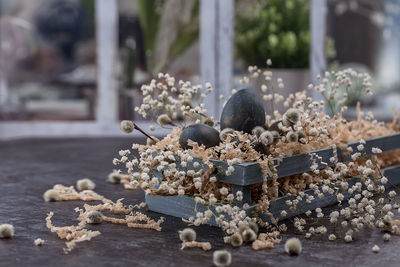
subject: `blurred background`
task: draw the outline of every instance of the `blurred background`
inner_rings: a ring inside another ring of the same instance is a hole
[[[209,109],[213,115],[219,116],[220,94],[229,97],[232,88],[241,88],[240,79],[247,74],[247,68],[250,64],[266,69],[266,59],[271,58],[274,75],[283,79],[285,84],[284,95],[305,89],[315,76],[329,70],[339,70],[349,67],[370,73],[373,78],[374,97],[361,100],[357,93],[360,85],[356,84],[350,89],[353,93],[348,116],[354,116],[354,104],[359,101],[380,120],[390,120],[394,110],[400,109],[400,1],[394,0],[143,0],[0,0],[0,138],[43,136],[109,136],[120,135],[118,121],[124,119],[134,120],[147,127],[152,123],[141,118],[133,109],[142,102],[140,90],[141,84],[149,82],[159,71],[169,73],[178,79],[188,80],[195,84],[210,81],[216,90],[208,101]],[[257,88],[257,81],[251,84]]]

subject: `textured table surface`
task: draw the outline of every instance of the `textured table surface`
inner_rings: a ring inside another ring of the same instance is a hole
[[[89,227],[101,231],[101,235],[88,242],[81,243],[68,255],[63,254],[64,241],[57,238],[56,234],[50,232],[45,225],[46,214],[51,211],[55,213],[53,220],[55,225],[60,226],[76,224],[76,214],[73,209],[84,204],[80,201],[45,203],[42,199],[43,192],[55,184],[74,185],[77,179],[88,177],[94,180],[97,186],[95,191],[113,200],[124,198],[126,204],[140,203],[145,199],[141,191],[126,191],[119,185],[113,185],[106,182],[106,176],[113,168],[111,161],[120,149],[130,147],[132,139],[26,139],[0,142],[0,223],[12,223],[16,229],[14,238],[7,240],[0,240],[0,266],[212,266],[212,251],[226,247],[232,254],[232,266],[383,266],[399,266],[400,237],[394,235],[389,242],[383,242],[382,235],[377,229],[367,229],[357,236],[355,242],[348,244],[341,241],[327,241],[327,237],[317,237],[307,240],[291,231],[283,235],[283,241],[273,249],[255,252],[248,246],[233,248],[222,243],[223,234],[218,228],[206,226],[196,228],[199,240],[210,240],[214,248],[207,253],[195,248],[181,251],[177,231],[184,228],[185,224],[178,218],[167,217],[162,226],[164,231],[160,232],[152,230],[132,229],[121,225],[105,224]],[[286,239],[297,235],[303,242],[303,253],[297,257],[290,257],[284,253],[283,246]],[[43,238],[46,243],[41,247],[34,246],[35,238]],[[376,254],[370,249],[376,244],[382,249]],[[158,218],[159,214],[148,212],[151,217]]]

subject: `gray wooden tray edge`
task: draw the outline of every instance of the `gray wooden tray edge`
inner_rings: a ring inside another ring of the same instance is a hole
[[[164,214],[187,219],[191,217],[196,217],[196,212],[203,212],[209,208],[205,205],[198,203],[195,211],[196,204],[193,197],[187,196],[162,196],[146,195],[145,197],[147,205],[150,210]],[[336,194],[333,195],[325,194],[323,199],[309,203],[306,203],[305,200],[299,202],[296,211],[290,211],[285,203],[288,200],[294,200],[297,196],[286,196],[278,198],[270,207],[269,211],[277,220],[283,220],[303,213],[308,210],[313,210],[319,207],[321,208],[337,203]],[[383,169],[385,176],[389,179],[386,188],[400,184],[400,165],[390,167]],[[349,178],[348,181],[350,186],[356,183],[360,178]],[[339,191],[344,195],[344,199],[350,198],[351,196],[348,191]],[[207,223],[214,226],[218,226],[214,218],[213,218]],[[311,189],[303,191],[317,198]],[[265,215],[260,216],[263,220],[270,221],[269,217]],[[284,217],[281,213],[282,210],[286,210],[287,213]],[[250,213],[252,209],[251,208],[247,211]],[[214,212],[214,207],[210,209]]]

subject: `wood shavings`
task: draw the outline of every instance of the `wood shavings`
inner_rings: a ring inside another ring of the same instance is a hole
[[[79,242],[88,241],[97,236],[100,235],[100,231],[92,231],[83,228],[86,226],[86,221],[84,217],[84,213],[79,209],[80,213],[78,220],[81,222],[76,226],[71,226],[57,227],[52,224],[51,218],[53,217],[54,213],[50,212],[46,218],[46,225],[49,230],[56,233],[60,239],[67,239],[66,245],[68,247],[64,249],[64,253],[68,254]]]
[[[66,244],[67,248],[64,248],[64,253],[68,254],[73,249],[75,248],[76,244],[82,242],[86,241],[90,241],[91,239],[100,235],[101,233],[98,231],[93,231],[85,229],[84,229],[74,232],[73,237],[70,241],[66,242]]]
[[[79,200],[88,201],[102,200],[105,198],[91,190],[85,190],[78,193],[74,188],[73,186],[68,187],[60,184],[56,184],[55,186],[54,184],[53,190],[59,194],[59,201]]]
[[[255,240],[252,244],[252,248],[255,250],[260,250],[266,248],[273,248],[275,245],[276,244],[280,243],[281,239],[277,237],[279,237],[279,232],[277,231],[273,231],[275,232],[265,233],[260,233],[257,240]]]
[[[115,203],[110,200],[104,198],[103,201],[104,203],[96,205],[92,205],[84,204],[84,207],[86,211],[94,210],[101,211],[109,211],[116,214],[127,214],[133,211],[133,207],[129,206],[129,207],[124,206],[122,202],[123,198],[122,199],[118,199]]]
[[[212,247],[210,242],[204,242],[192,241],[190,242],[182,242],[181,250],[185,249],[186,248],[192,248],[196,247],[200,248],[205,251],[207,251],[211,249],[211,247]]]
[[[61,185],[56,185],[52,188],[60,194],[60,200],[82,200],[86,201],[101,200],[103,203],[96,205],[83,204],[84,210],[77,207],[75,211],[79,213],[78,218],[79,223],[76,225],[59,227],[53,226],[51,219],[55,214],[51,211],[46,218],[46,227],[52,232],[56,233],[59,238],[67,240],[64,250],[66,254],[70,252],[75,247],[77,243],[88,241],[101,234],[99,231],[94,231],[86,229],[87,221],[87,217],[90,212],[97,211],[108,211],[114,214],[125,214],[125,218],[115,218],[102,215],[102,221],[119,224],[125,224],[130,228],[152,229],[158,231],[162,231],[161,224],[166,219],[162,217],[157,221],[154,220],[142,213],[133,211],[134,208],[139,209],[145,206],[145,202],[131,206],[127,206],[122,203],[123,198],[114,202],[90,190],[83,191],[78,194],[72,186],[68,187]]]

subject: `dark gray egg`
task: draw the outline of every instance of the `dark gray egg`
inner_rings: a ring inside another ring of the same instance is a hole
[[[265,123],[265,112],[263,104],[260,99],[257,93],[250,89],[241,89],[233,95],[230,98],[223,109],[220,121],[221,129],[230,128],[238,131],[242,131],[247,133],[251,133],[252,129],[257,126],[263,126]]]
[[[189,139],[193,141],[198,143],[199,145],[203,145],[207,148],[215,146],[219,144],[220,142],[219,132],[215,129],[214,128],[204,124],[193,124],[183,129],[180,136],[179,142],[180,146],[184,149],[187,149],[191,147],[187,144]]]

